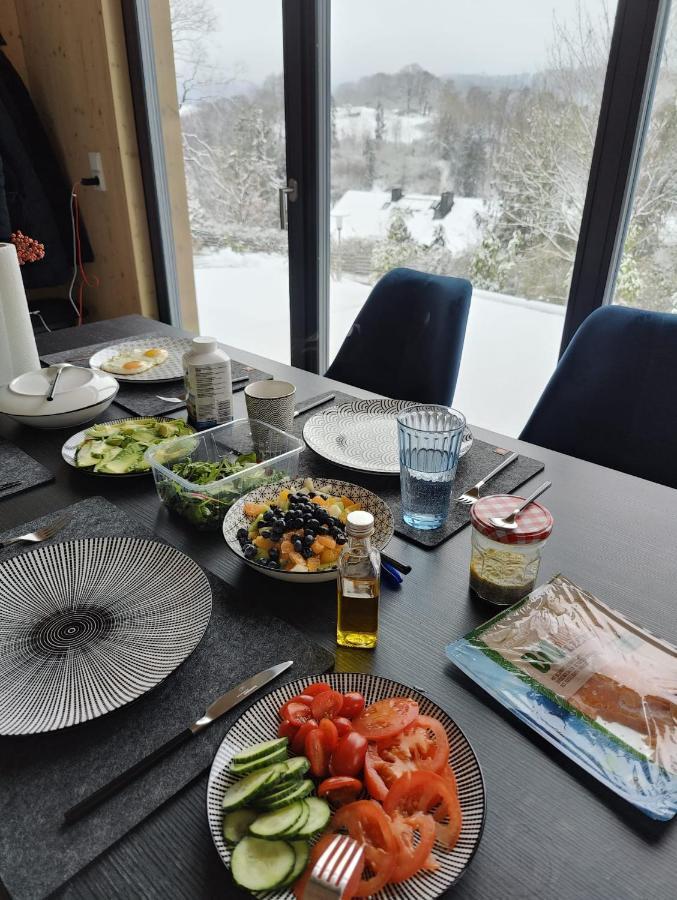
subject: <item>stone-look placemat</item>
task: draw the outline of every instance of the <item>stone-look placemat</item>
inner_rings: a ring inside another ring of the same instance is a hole
[[[46,468],[18,447],[7,440],[0,438],[0,500],[7,498],[54,479],[54,475]],[[3,485],[11,485],[3,489]]]
[[[410,527],[402,519],[400,484],[399,476],[372,475],[341,467],[329,462],[306,446],[299,460],[299,475],[338,478],[358,484],[374,492],[386,502],[392,511],[397,535],[427,549],[432,549],[452,536],[468,524],[470,520],[470,506],[451,501],[449,516],[441,528],[429,531],[418,530]],[[457,496],[478,481],[498,464],[507,451],[503,448],[493,446],[475,437],[472,448],[459,462],[456,477],[452,491],[452,497]],[[511,493],[543,469],[544,463],[520,454],[511,465],[492,480],[486,489],[486,493]],[[303,426],[309,418],[334,405],[352,402],[357,398],[337,392],[334,403],[322,406],[301,415],[295,419],[293,428],[296,435],[302,438]]]
[[[185,408],[185,402],[166,402],[158,399],[157,395],[170,396],[178,396],[183,393],[183,383],[178,379],[171,382],[152,383],[142,382],[136,384],[129,382],[120,382],[120,387],[114,402],[134,415],[145,416],[153,416],[162,415]],[[75,365],[87,366],[92,355],[98,351],[114,344],[124,343],[125,339],[115,339],[79,348],[41,356],[41,361],[48,365],[60,362],[69,362]],[[232,385],[234,393],[243,390],[247,384],[255,381],[272,379],[272,375],[232,359],[232,379],[247,375],[249,380]],[[147,338],[150,343],[155,335],[141,335],[138,339]],[[126,340],[137,340],[137,338],[129,338]]]
[[[293,658],[294,666],[269,686],[276,687],[284,681],[329,670],[333,665],[333,655],[309,641],[301,632],[265,612],[253,596],[240,596],[218,579],[209,577],[213,592],[213,613],[205,635],[193,654],[165,682],[133,703],[93,721],[58,732],[22,737],[0,737],[0,877],[14,900],[35,900],[55,890],[209,766],[220,742],[232,723],[266,688],[235,709],[81,821],[65,829],[61,824],[64,811],[194,721],[212,700],[247,677],[277,662]],[[106,535],[154,537],[110,502],[95,497],[70,506],[71,522],[57,535],[59,540]],[[21,534],[55,519],[62,511],[11,530]],[[14,545],[0,552],[0,562],[33,548]]]

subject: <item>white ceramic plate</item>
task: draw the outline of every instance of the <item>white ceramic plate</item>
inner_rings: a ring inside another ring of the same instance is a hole
[[[303,431],[303,437],[307,445],[320,456],[342,467],[372,474],[399,474],[400,470],[397,425],[397,415],[407,409],[420,405],[412,402],[389,399],[368,399],[335,406],[318,413],[306,422]],[[472,448],[473,434],[466,428],[460,451],[461,458]]]
[[[456,776],[463,821],[461,834],[454,850],[448,851],[436,844],[433,852],[440,866],[436,872],[423,872],[397,885],[391,884],[373,896],[390,900],[435,900],[455,884],[467,869],[480,843],[486,814],[486,803],[484,781],[478,760],[466,736],[446,712],[422,694],[402,684],[382,677],[355,673],[336,673],[313,678],[307,677],[282,686],[253,703],[229,730],[217,752],[210,771],[207,795],[207,814],[213,841],[219,855],[226,866],[230,865],[230,848],[224,841],[222,831],[222,801],[226,790],[236,779],[227,771],[232,758],[254,743],[276,737],[279,720],[278,710],[283,703],[302,692],[304,687],[314,680],[326,681],[339,692],[360,691],[365,697],[367,704],[391,696],[408,696],[418,701],[421,713],[436,718],[444,726],[450,745],[450,756]],[[260,895],[272,900],[292,900],[293,894],[290,888]],[[224,884],[224,897],[228,891]]]
[[[0,735],[14,735],[53,731],[98,717],[130,702],[158,684],[189,656],[201,639],[210,619],[212,595],[208,580],[198,565],[183,553],[164,543],[137,538],[103,537],[45,545],[0,563]]]
[[[267,576],[288,582],[313,583],[336,580],[336,569],[319,572],[286,572],[266,568],[245,558],[236,536],[240,527],[247,527],[252,522],[244,513],[244,503],[249,502],[272,502],[278,496],[281,488],[286,488],[296,493],[304,487],[305,478],[298,478],[291,481],[278,482],[255,489],[239,499],[228,511],[223,521],[223,535],[230,549],[250,567]],[[312,478],[315,492],[347,497],[374,515],[375,529],[372,539],[373,545],[382,550],[394,533],[394,522],[389,507],[376,495],[362,487],[351,483],[332,479]]]
[[[157,335],[150,335],[146,338],[141,338],[122,342],[105,348],[96,352],[89,360],[89,366],[97,368],[101,368],[106,361],[119,354],[151,347],[168,350],[168,358],[162,363],[136,375],[122,375],[111,373],[118,381],[133,383],[161,383],[182,379],[184,375],[183,369],[182,356],[191,346],[191,339]]]
[[[98,477],[111,478],[127,478],[151,475],[152,469],[140,472],[123,473],[117,474],[111,473],[95,472],[92,468],[80,467],[76,463],[77,449],[85,441],[87,428],[73,435],[62,445],[62,457],[67,464],[81,472]],[[124,424],[142,421],[152,418],[159,422],[174,421],[170,418],[158,416],[152,417],[132,417],[108,421],[101,424]]]

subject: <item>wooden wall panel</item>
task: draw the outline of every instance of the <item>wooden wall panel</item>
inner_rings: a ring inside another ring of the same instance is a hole
[[[2,49],[25,83],[28,87],[28,76],[24,54],[22,38],[19,27],[15,0],[0,0],[0,31],[6,42],[6,46]]]

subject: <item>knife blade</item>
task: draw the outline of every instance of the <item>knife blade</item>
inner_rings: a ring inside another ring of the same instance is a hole
[[[207,708],[202,716],[185,729],[96,791],[65,812],[64,823],[70,825],[89,813],[105,800],[116,793],[175,749],[199,733],[254,692],[273,680],[293,665],[293,661],[287,661],[266,669],[247,679],[222,695]]]
[[[295,418],[315,408],[331,401],[335,399],[335,394],[326,394],[304,403],[298,404],[294,413],[294,418]]]

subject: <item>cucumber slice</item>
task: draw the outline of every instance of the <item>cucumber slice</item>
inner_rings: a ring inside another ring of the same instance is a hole
[[[296,838],[300,830],[303,829],[309,817],[310,811],[304,799],[299,801],[295,801],[301,804],[302,810],[301,815],[297,821],[280,836],[286,839]]]
[[[286,776],[289,777],[300,778],[310,769],[310,763],[306,757],[297,757],[299,756],[290,758],[286,762]]]
[[[285,833],[291,832],[295,824],[302,818],[304,811],[302,803],[298,801],[274,811],[259,815],[250,827],[250,833],[257,837],[266,839],[277,838]]]
[[[294,851],[296,857],[294,867],[284,883],[279,886],[280,888],[289,886],[295,882],[300,876],[304,870],[308,862],[309,854],[309,845],[304,841],[292,841],[290,844]]]
[[[322,799],[315,797],[307,797],[303,802],[308,806],[309,812],[309,816],[306,822],[296,833],[296,838],[309,838],[311,837],[326,826],[331,816],[331,810],[328,804]]]
[[[265,756],[281,748],[286,748],[288,744],[288,739],[284,737],[255,744],[235,756],[231,761],[231,765],[237,765],[246,764],[254,760]]]
[[[261,891],[272,890],[287,881],[295,867],[297,854],[290,844],[284,841],[263,840],[252,836],[246,836],[238,843],[231,856],[231,869],[234,880],[239,885],[251,891]]]
[[[245,836],[249,833],[249,827],[256,818],[258,817],[259,813],[250,809],[238,809],[226,814],[223,823],[223,833],[225,841],[230,844],[236,844]]]
[[[303,799],[312,793],[314,786],[312,781],[308,780],[304,780],[300,782],[297,782],[295,786],[271,795],[259,804],[263,808],[267,810],[275,810],[287,805],[297,800]]]
[[[269,768],[252,773],[229,787],[226,792],[223,799],[223,810],[228,811],[245,805],[260,792],[267,785],[273,782],[277,778],[277,773]]]
[[[245,763],[238,763],[232,762],[230,768],[231,772],[235,775],[245,775],[271,764],[286,761],[287,755],[287,749],[283,746],[273,752]]]

